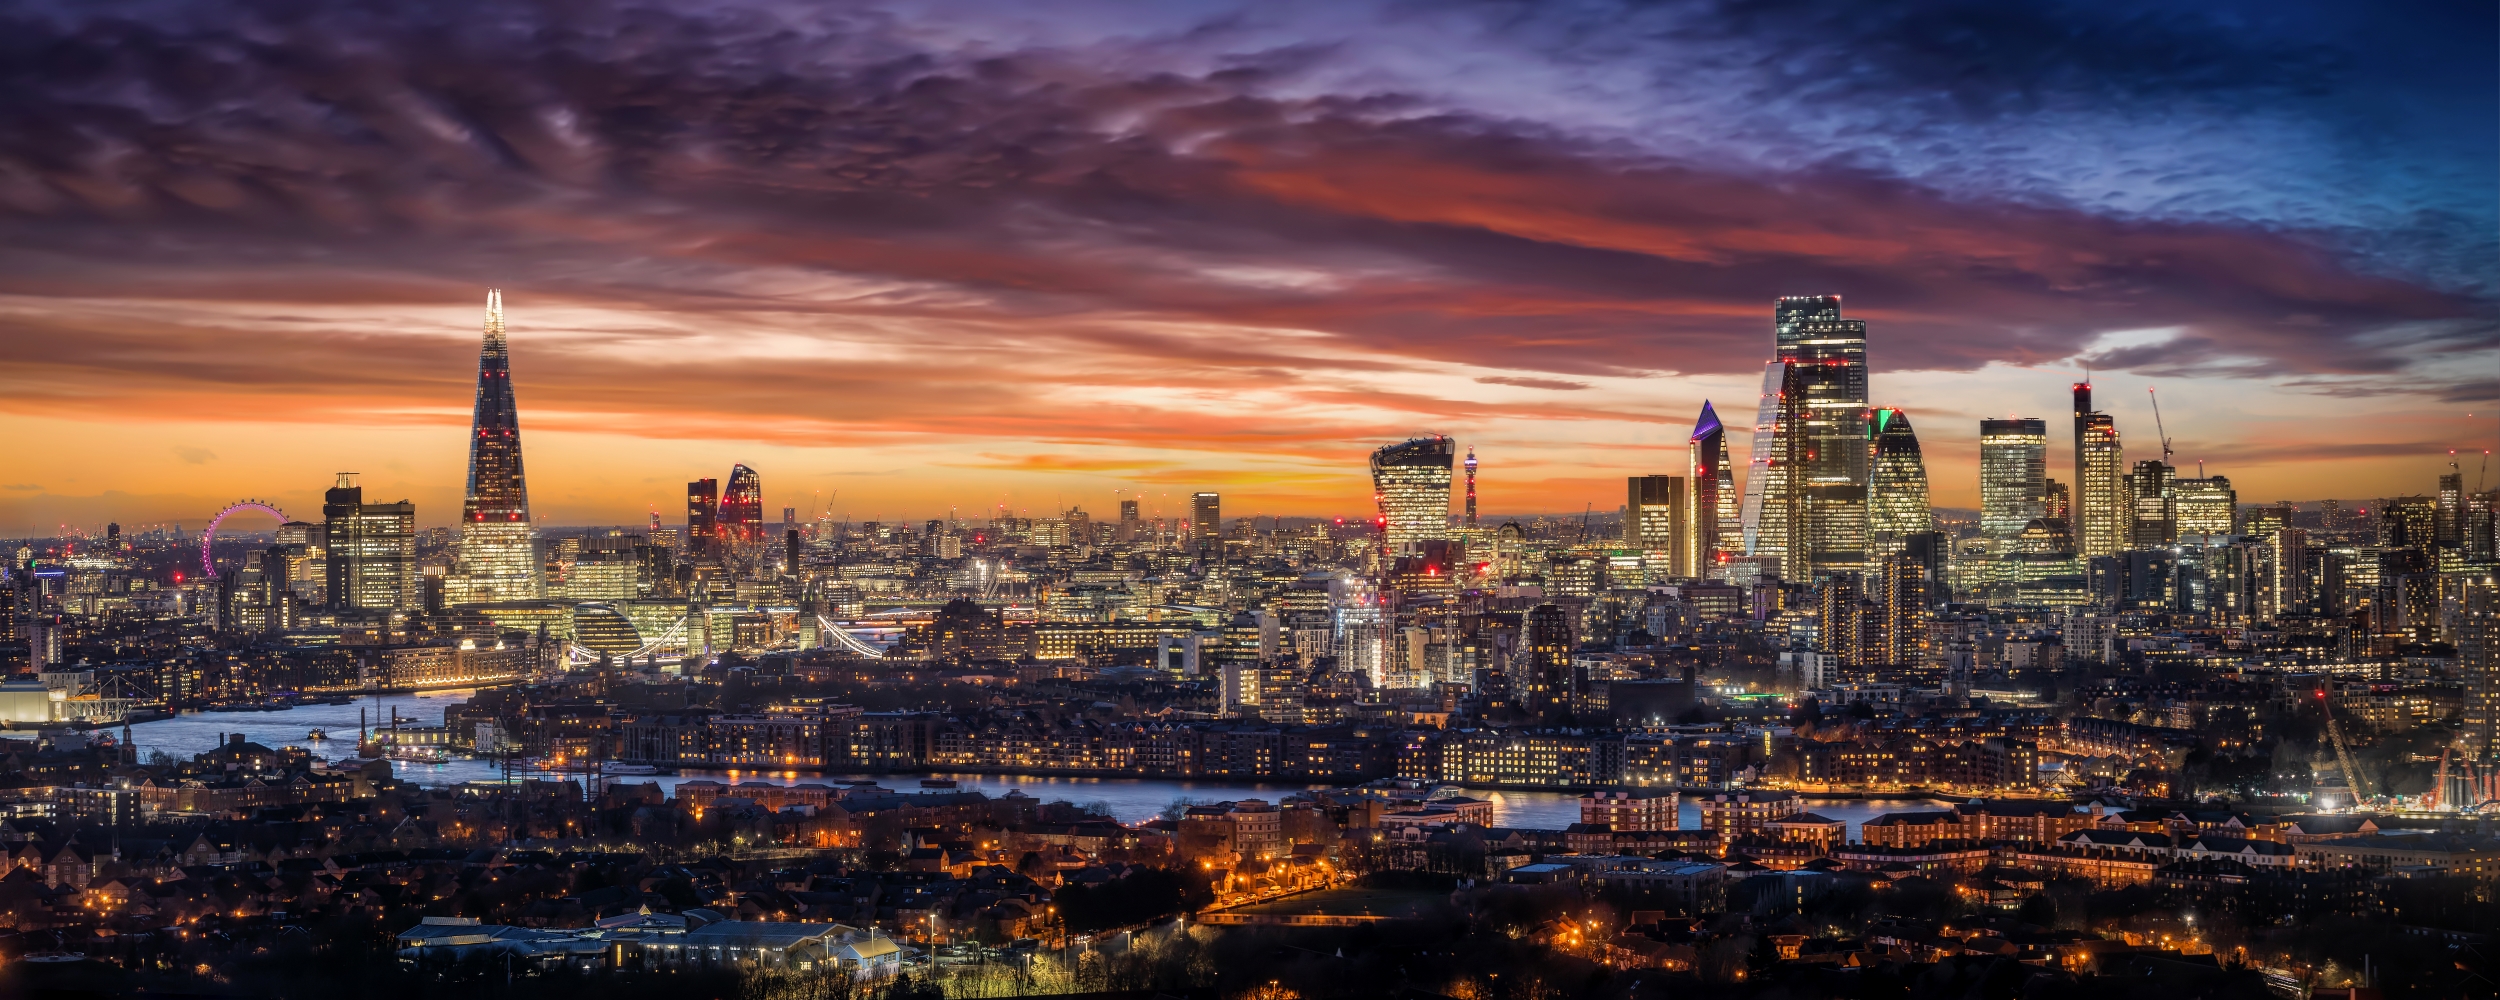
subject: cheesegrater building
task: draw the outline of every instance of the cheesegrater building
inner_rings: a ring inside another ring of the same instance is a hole
[[[476,393],[468,472],[460,533],[457,571],[446,580],[451,604],[536,599],[541,595],[541,565],[530,515],[500,289],[489,290]]]

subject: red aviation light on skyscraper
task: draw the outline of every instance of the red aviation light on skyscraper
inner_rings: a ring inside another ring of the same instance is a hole
[[[518,428],[517,405],[510,376],[510,353],[499,289],[489,289],[477,381],[468,474],[461,519],[463,524],[453,576],[453,602],[536,598],[539,594],[540,563],[535,551]]]

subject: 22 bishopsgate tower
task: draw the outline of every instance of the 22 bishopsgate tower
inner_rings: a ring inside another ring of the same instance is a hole
[[[1786,573],[1801,579],[1820,573],[1859,570],[1865,563],[1868,472],[1866,326],[1863,320],[1843,319],[1839,296],[1790,296],[1777,300],[1774,317],[1776,355],[1766,374],[1743,512],[1743,531],[1750,554],[1780,556]]]
[[[541,569],[529,507],[500,290],[489,290],[475,401],[466,492],[460,529],[458,565],[447,586],[451,603],[475,603],[539,598]]]

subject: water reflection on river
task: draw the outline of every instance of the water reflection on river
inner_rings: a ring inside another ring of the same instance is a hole
[[[303,706],[277,712],[203,712],[135,725],[133,734],[142,754],[161,750],[182,759],[212,749],[234,732],[267,746],[303,746],[330,760],[353,754],[360,718],[369,725],[392,714],[417,720],[410,725],[440,725],[444,708],[468,699],[468,690],[368,697],[354,704]],[[1178,800],[1213,801],[1251,797],[1273,799],[1314,786],[1295,783],[1250,783],[1172,779],[950,774],[960,788],[998,795],[1015,788],[1042,800],[1102,805],[1124,823],[1151,819]],[[1485,790],[1469,793],[1492,800],[1498,825],[1553,829],[1578,821],[1576,795],[1558,792]],[[399,777],[419,785],[440,786],[502,778],[500,764],[461,758],[444,764],[393,762]],[[683,780],[764,781],[779,784],[827,781],[847,776],[778,771],[686,771],[673,775],[606,778],[608,782],[657,783],[667,790]],[[1937,800],[1816,800],[1804,804],[1814,812],[1847,823],[1852,838],[1863,821],[1886,812],[1947,807]],[[907,791],[918,789],[919,775],[872,776],[887,787]],[[1699,827],[1697,808],[1688,801],[1681,807],[1683,827]],[[309,731],[326,730],[327,741],[308,740]]]

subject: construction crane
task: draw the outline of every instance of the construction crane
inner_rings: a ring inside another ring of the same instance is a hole
[[[2148,385],[2147,390],[2157,422],[2157,433],[2159,434],[2162,453],[2162,462],[2166,467],[2170,464],[2173,451],[2171,438],[2167,435],[2159,410],[2157,394],[2153,386]],[[2201,461],[2200,463],[2200,477],[2202,476]]]
[[[2322,714],[2325,718],[2327,730],[2338,759],[2338,763],[2355,795],[2356,803],[2376,797],[2370,793],[2367,779],[2357,767],[2351,754],[2344,736],[2332,713],[2330,695],[2322,689],[2319,693]]]

